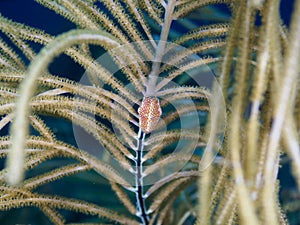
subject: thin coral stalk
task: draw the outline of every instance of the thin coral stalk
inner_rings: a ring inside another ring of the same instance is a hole
[[[294,4],[294,12],[292,17],[289,40],[289,44],[287,50],[284,60],[283,67],[282,71],[283,71],[285,75],[282,79],[281,84],[278,88],[277,103],[274,107],[275,107],[274,114],[274,118],[270,133],[267,150],[268,154],[268,159],[265,166],[265,181],[263,189],[264,193],[263,197],[264,197],[263,201],[265,205],[274,205],[274,172],[277,162],[278,148],[281,135],[286,119],[287,114],[290,109],[290,100],[292,92],[292,87],[294,83],[296,83],[299,75],[300,47],[299,37],[300,29],[300,1],[298,0]],[[264,216],[268,222],[274,221],[274,216],[273,212],[277,209],[271,208],[274,210],[265,210],[265,214]]]
[[[164,22],[161,33],[155,56],[153,60],[152,68],[150,73],[149,76],[149,80],[147,86],[146,92],[145,96],[154,96],[155,94],[155,89],[158,77],[160,71],[160,67],[165,50],[167,42],[166,43],[168,36],[169,32],[172,20],[173,20],[173,13],[176,1],[172,0],[170,0],[167,5],[165,10],[166,10],[164,21]]]
[[[30,113],[29,104],[30,100],[34,93],[36,81],[38,77],[47,67],[53,58],[70,46],[77,43],[84,42],[96,43],[105,45],[108,47],[118,47],[119,43],[114,40],[110,35],[104,32],[78,30],[76,31],[71,31],[56,38],[53,42],[43,49],[39,55],[33,60],[28,70],[26,77],[20,87],[20,97],[18,100],[15,115],[16,117],[11,129],[11,139],[12,143],[11,150],[8,156],[7,163],[8,174],[7,175],[7,181],[9,184],[16,185],[20,183],[24,176],[24,171],[23,169],[25,154],[24,155],[25,142],[28,132],[28,118]]]

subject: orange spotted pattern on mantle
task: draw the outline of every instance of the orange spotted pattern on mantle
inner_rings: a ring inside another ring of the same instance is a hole
[[[148,133],[152,132],[155,128],[159,120],[162,113],[161,107],[160,106],[159,99],[155,97],[144,97],[141,105],[138,109],[139,117],[139,124],[141,128],[144,133]]]

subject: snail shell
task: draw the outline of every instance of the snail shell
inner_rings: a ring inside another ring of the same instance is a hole
[[[138,109],[139,117],[139,123],[140,127],[144,133],[149,133],[153,131],[155,129],[158,122],[162,113],[162,111],[160,105],[159,99],[155,97],[144,97],[141,105]]]

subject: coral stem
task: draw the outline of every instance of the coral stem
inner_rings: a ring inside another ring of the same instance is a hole
[[[17,100],[15,112],[15,118],[11,128],[11,145],[6,164],[7,170],[6,181],[11,185],[18,185],[24,179],[24,168],[26,141],[27,136],[29,132],[29,128],[30,102],[36,89],[36,81],[40,75],[41,75],[51,62],[51,60],[72,45],[82,43],[89,43],[89,42],[108,47],[118,47],[119,44],[112,36],[105,32],[92,31],[88,30],[76,30],[74,31],[70,31],[57,37],[40,52],[31,63],[29,67],[26,75],[20,86],[19,97]]]
[[[167,42],[166,43],[167,40],[171,24],[171,23],[173,19],[172,15],[173,13],[176,1],[168,1],[168,6],[167,4],[164,19],[164,23],[161,30],[160,39],[157,47],[155,56],[149,76],[148,84],[147,85],[146,96],[154,96],[155,88],[157,80],[160,70],[161,63],[165,50]]]
[[[145,138],[145,133],[141,132],[141,130],[140,128],[138,139],[138,147],[136,153],[136,199],[138,210],[138,215],[142,221],[143,225],[147,225],[149,224],[149,220],[148,215],[146,211],[146,207],[143,195],[143,180],[142,171],[143,173],[142,157],[144,145],[143,143]]]

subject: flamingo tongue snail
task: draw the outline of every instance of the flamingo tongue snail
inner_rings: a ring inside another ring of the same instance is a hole
[[[139,117],[139,121],[140,127],[144,133],[148,133],[152,132],[155,128],[159,120],[162,113],[161,107],[160,106],[159,99],[155,97],[144,97],[141,105],[138,109]]]

